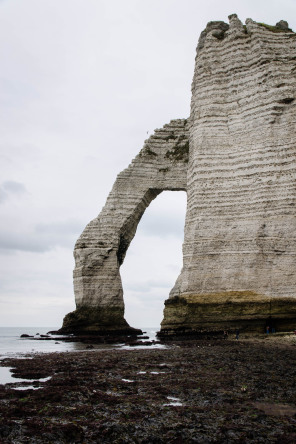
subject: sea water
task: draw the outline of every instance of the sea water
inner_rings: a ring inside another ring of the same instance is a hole
[[[7,367],[1,367],[1,360],[8,358],[16,358],[21,359],[27,357],[32,354],[39,353],[66,352],[75,351],[93,351],[86,349],[87,344],[78,342],[68,342],[60,341],[58,335],[49,335],[54,339],[42,339],[40,335],[45,335],[49,332],[58,330],[58,327],[0,327],[0,384],[5,384],[13,382],[19,382],[18,379],[13,377],[11,373],[11,369]],[[94,344],[94,349],[106,350],[107,349],[129,349],[131,350],[139,348],[162,348],[166,346],[159,344],[148,346],[141,345],[134,347],[130,347],[123,344]],[[156,336],[157,328],[146,328],[142,329],[145,336],[149,336],[150,341],[155,340]],[[23,333],[34,337],[32,338],[20,338]]]
[[[51,335],[53,339],[50,340],[42,339],[40,335],[44,335],[51,331],[56,331],[59,327],[0,327],[0,360],[9,357],[21,357],[26,354],[43,352],[41,353],[59,352],[86,350],[86,344],[78,342],[68,342],[60,341],[60,336]],[[94,348],[104,349],[121,348],[133,348],[131,347],[127,347],[122,344],[94,344]],[[157,328],[143,328],[144,336],[149,336],[149,340],[155,340]],[[21,338],[21,334],[25,334],[35,337],[33,338]]]
[[[55,339],[47,340],[41,338],[40,335],[45,335],[50,331],[54,331],[59,328],[53,327],[0,327],[0,360],[1,360],[7,357],[14,357],[29,353],[44,352],[69,351],[75,351],[77,343],[70,343],[60,342],[57,335]],[[30,338],[20,338],[23,333],[34,337],[34,339]]]

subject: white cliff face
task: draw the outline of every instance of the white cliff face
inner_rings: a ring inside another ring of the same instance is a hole
[[[89,223],[76,243],[74,253],[75,259],[74,282],[75,298],[77,309],[83,309],[89,318],[90,312],[95,314],[97,327],[103,329],[113,324],[116,329],[124,314],[123,292],[119,269],[125,257],[126,252],[136,232],[137,226],[145,210],[154,198],[164,190],[186,190],[188,157],[189,145],[187,120],[181,119],[172,121],[161,129],[157,130],[145,143],[143,148],[127,169],[119,174],[109,195],[105,205],[98,217]],[[95,323],[93,318],[89,323]]]
[[[231,15],[229,25],[222,22],[210,22],[202,33],[198,45],[192,88],[191,115],[189,120],[176,120],[156,131],[129,167],[119,174],[101,214],[87,226],[75,246],[74,286],[77,310],[86,310],[83,323],[95,325],[94,330],[109,324],[119,325],[124,315],[123,294],[119,269],[143,213],[152,200],[163,190],[187,190],[188,199],[183,250],[183,268],[166,304],[162,329],[184,327],[198,330],[202,325],[227,327],[237,321],[253,322],[257,329],[263,327],[259,321],[271,315],[280,318],[283,328],[287,317],[296,320],[296,130],[296,36],[283,21],[275,27],[259,24],[248,19],[244,27],[236,15]],[[71,317],[64,323],[72,328],[75,323]]]
[[[180,294],[195,293],[210,293],[228,291],[250,291],[269,296],[294,296],[296,287],[296,99],[296,35],[291,32],[274,32],[248,19],[245,29],[236,16],[230,16],[230,28],[217,38],[218,29],[210,31],[203,37],[202,48],[198,50],[192,87],[190,146],[188,177],[188,201],[183,252],[184,266],[178,289]]]
[[[296,134],[296,36],[282,21],[277,28],[261,25],[247,19],[245,27],[235,15],[229,17],[230,25],[220,22],[210,22],[201,36],[198,46],[192,89],[190,140],[187,191],[188,196],[183,254],[183,270],[166,304],[162,329],[186,328],[199,330],[237,327],[264,331],[265,322],[273,322],[278,329],[292,329],[296,320]]]

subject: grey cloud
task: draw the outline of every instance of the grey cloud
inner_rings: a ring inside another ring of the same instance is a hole
[[[183,192],[174,192],[164,191],[160,196],[155,199],[147,209],[139,225],[139,231],[147,236],[166,238],[170,237],[179,238],[183,238],[184,233],[186,202],[186,194]]]
[[[8,199],[11,195],[18,196],[25,194],[27,192],[26,187],[22,183],[14,181],[6,181],[1,184],[0,189],[0,203],[3,202]]]
[[[71,220],[49,223],[40,223],[36,225],[35,230],[38,234],[39,233],[58,236],[61,235],[79,234],[82,230],[84,228],[83,224],[79,221],[72,219]]]
[[[124,289],[130,291],[134,291],[144,293],[150,292],[153,288],[168,288],[172,287],[172,283],[166,280],[166,281],[149,280],[139,283],[133,283],[125,285],[124,284]]]
[[[35,237],[32,235],[23,234],[23,235],[19,234],[15,234],[4,232],[0,234],[0,250],[5,251],[19,251],[40,252],[44,252],[49,250],[53,248],[52,244],[48,242],[48,239],[42,239]]]
[[[0,188],[0,203],[4,202],[7,198],[7,196],[8,198],[7,193],[4,193],[6,192]]]
[[[184,216],[184,220],[179,217],[174,216],[170,215],[161,214],[159,215],[154,215],[154,217],[149,217],[143,224],[139,225],[139,231],[146,235],[151,236],[156,236],[164,238],[171,237],[169,236],[176,237],[184,237],[185,214]]]
[[[41,223],[36,226],[34,231],[29,233],[27,232],[20,233],[0,232],[0,250],[5,251],[25,251],[42,253],[53,249],[56,247],[64,247],[73,249],[76,240],[82,231],[83,229],[83,224],[75,220],[68,220],[70,221],[57,222],[45,224]]]

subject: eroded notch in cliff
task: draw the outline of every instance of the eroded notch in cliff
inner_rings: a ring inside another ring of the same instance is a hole
[[[125,234],[120,234],[119,245],[117,253],[117,256],[119,265],[122,265],[127,250],[130,242],[128,240],[124,235]]]

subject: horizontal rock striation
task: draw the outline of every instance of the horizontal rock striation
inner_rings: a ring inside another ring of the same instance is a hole
[[[77,309],[65,317],[62,331],[85,333],[132,331],[124,318],[124,312],[123,291],[119,269],[124,260],[126,252],[136,232],[137,226],[145,210],[154,198],[164,190],[186,190],[189,143],[188,123],[186,119],[178,119],[171,122],[155,132],[145,143],[143,148],[132,162],[129,167],[119,174],[109,195],[105,205],[98,217],[89,223],[76,243],[74,253],[75,260],[74,281],[75,298]]]
[[[296,107],[296,35],[283,20],[273,27],[247,19],[244,26],[234,13],[229,18],[229,24],[222,22],[210,22],[199,38],[192,88],[191,113],[189,120],[175,120],[156,131],[145,143],[144,147],[128,168],[119,174],[101,214],[87,226],[75,246],[74,286],[77,309],[65,317],[63,329],[71,332],[130,331],[124,317],[123,293],[119,270],[142,215],[152,200],[163,190],[186,190],[188,198],[183,249],[183,268],[166,302],[161,330],[165,332],[215,330],[230,328],[245,328],[249,331],[262,331],[269,322],[279,331],[296,327]]]
[[[295,329],[296,321],[296,307],[295,298],[289,298],[269,297],[257,294],[251,291],[230,291],[220,293],[184,295],[170,298],[165,302],[165,327],[162,327],[159,337],[164,337],[178,334],[192,336],[210,333],[220,333],[224,331],[233,331],[237,329],[241,330],[247,333],[262,333],[266,331],[267,325],[271,331],[291,331]]]
[[[289,318],[296,291],[296,120],[296,36],[283,21],[276,27],[256,23],[249,18],[244,27],[236,15],[231,15],[229,26],[222,22],[211,22],[202,34],[199,42],[192,86],[190,145],[188,172],[188,199],[183,253],[184,263],[182,273],[170,295],[171,299],[166,305],[162,329],[182,327],[185,322],[176,307],[186,307],[187,318],[186,325],[194,329],[205,324],[207,318],[194,308],[205,303],[209,323],[225,326],[225,320],[249,319],[249,329],[256,319],[272,315],[273,311],[266,310],[270,299],[272,306],[285,303],[282,298],[287,297],[286,313],[283,307],[277,315],[278,319]],[[260,295],[253,300],[243,302],[239,295],[244,292]],[[220,302],[227,299],[232,291],[232,305]],[[240,300],[242,316],[236,311]],[[219,304],[213,296],[219,292]]]

